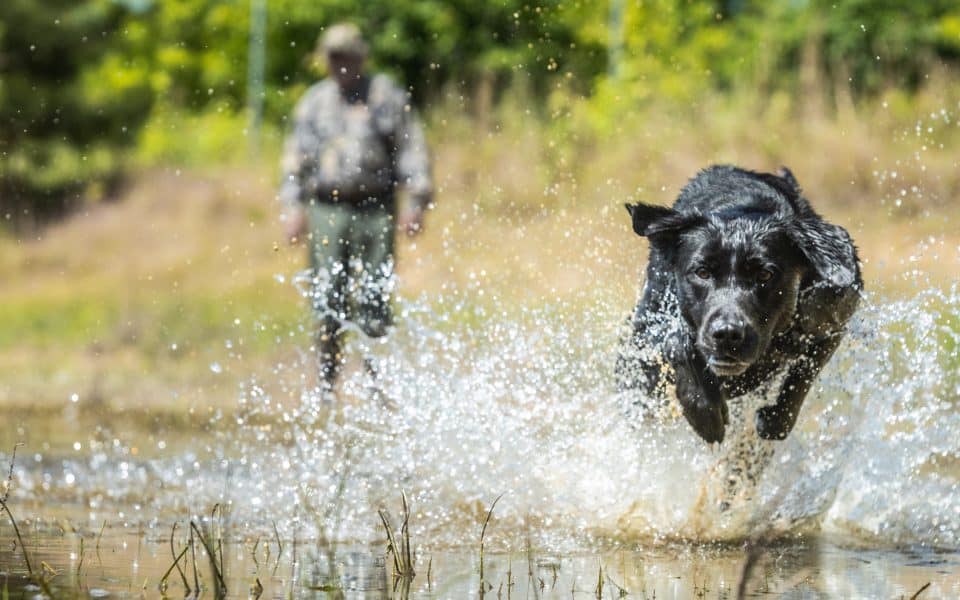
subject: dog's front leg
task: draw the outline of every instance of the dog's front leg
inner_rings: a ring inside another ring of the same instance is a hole
[[[802,404],[814,381],[841,341],[841,335],[832,335],[813,342],[789,368],[775,404],[763,407],[756,411],[755,424],[758,435],[767,440],[784,440],[794,427]]]
[[[692,343],[681,343],[674,361],[676,393],[685,417],[697,434],[709,443],[722,442],[725,434],[725,428],[728,422],[728,412],[726,400],[721,390],[719,381],[707,368],[705,360],[693,347]]]

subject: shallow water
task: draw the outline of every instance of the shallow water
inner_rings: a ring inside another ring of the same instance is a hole
[[[411,581],[395,580],[382,546],[350,545],[319,546],[315,540],[284,540],[282,549],[274,538],[233,536],[228,528],[223,549],[224,579],[228,597],[297,598],[596,598],[600,579],[602,598],[620,598],[622,589],[631,598],[735,598],[748,556],[743,547],[671,545],[598,549],[560,554],[539,550],[485,553],[483,587],[479,576],[479,553],[476,548],[417,550],[416,575]],[[60,514],[57,518],[23,519],[21,523],[33,565],[48,564],[47,587],[58,597],[182,597],[186,590],[177,571],[170,572],[163,593],[160,585],[173,563],[168,530],[156,524],[123,522],[106,513],[85,513],[80,506],[51,511]],[[929,551],[884,551],[844,548],[813,537],[757,547],[743,587],[746,597],[817,598],[885,598],[909,597],[928,583],[923,598],[947,598],[960,596],[960,554]],[[5,529],[0,544],[0,591],[5,587],[10,598],[33,598],[40,590],[27,576],[22,556]],[[212,572],[201,550],[196,559],[198,581],[205,597],[214,597]],[[195,589],[193,559],[182,562],[188,587]],[[183,548],[188,538],[177,536],[177,551]],[[101,516],[108,524],[101,533]]]
[[[404,302],[401,328],[386,341],[353,340],[351,354],[373,356],[379,373],[378,389],[362,368],[348,372],[338,402],[328,403],[311,386],[312,361],[305,351],[299,359],[237,382],[237,408],[217,410],[201,432],[167,427],[132,427],[67,401],[62,411],[19,419],[12,439],[27,439],[15,463],[11,505],[18,517],[32,522],[26,545],[66,577],[77,568],[79,531],[85,536],[87,575],[69,585],[139,594],[145,578],[152,587],[173,561],[166,543],[172,523],[207,518],[214,505],[226,506],[231,595],[247,595],[256,567],[249,554],[255,539],[302,540],[300,560],[277,567],[287,578],[261,580],[269,595],[311,595],[304,570],[334,571],[340,589],[349,569],[382,570],[384,536],[376,509],[399,511],[401,490],[412,502],[410,532],[422,563],[411,593],[427,597],[466,597],[479,591],[476,550],[481,524],[492,502],[501,494],[485,540],[495,589],[512,563],[520,597],[539,597],[539,566],[529,578],[527,562],[547,564],[558,580],[542,597],[569,597],[571,588],[593,595],[599,564],[634,596],[689,597],[707,585],[710,597],[732,597],[749,547],[763,548],[749,585],[793,597],[867,597],[909,595],[931,580],[925,597],[960,596],[960,575],[954,551],[960,547],[960,414],[958,292],[929,290],[903,301],[866,299],[848,335],[807,400],[794,433],[782,444],[756,440],[751,417],[762,396],[733,403],[731,432],[722,446],[709,448],[669,409],[652,421],[632,414],[632,398],[613,393],[611,371],[623,311],[602,301],[501,314],[454,296],[432,303]],[[112,557],[93,570],[91,543],[101,522],[108,522]],[[22,569],[16,551],[3,543],[0,571]],[[73,446],[36,446],[53,429]],[[435,557],[431,596],[422,573],[427,557]],[[308,555],[319,546],[337,548],[336,559]],[[0,534],[9,540],[12,530],[3,522]]]

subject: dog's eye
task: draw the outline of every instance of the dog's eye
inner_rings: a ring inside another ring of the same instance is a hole
[[[699,267],[701,268],[696,269],[695,274],[698,278],[706,280],[706,279],[710,279],[711,276],[710,271],[703,267]]]
[[[762,283],[769,282],[773,277],[773,272],[767,269],[763,269],[758,272],[756,278],[758,282]]]

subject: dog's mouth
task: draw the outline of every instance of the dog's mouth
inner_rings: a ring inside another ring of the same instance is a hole
[[[708,367],[716,374],[720,376],[736,376],[741,374],[747,370],[751,363],[746,361],[727,356],[710,356],[708,359]]]

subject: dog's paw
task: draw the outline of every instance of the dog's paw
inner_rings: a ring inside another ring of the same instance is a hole
[[[696,433],[708,443],[723,442],[727,420],[726,404],[722,402],[717,403],[697,402],[684,407],[684,415]]]
[[[790,414],[784,409],[774,406],[767,406],[757,409],[755,417],[755,425],[757,433],[762,439],[771,440],[781,440],[785,439],[792,429],[794,424],[794,420]]]

